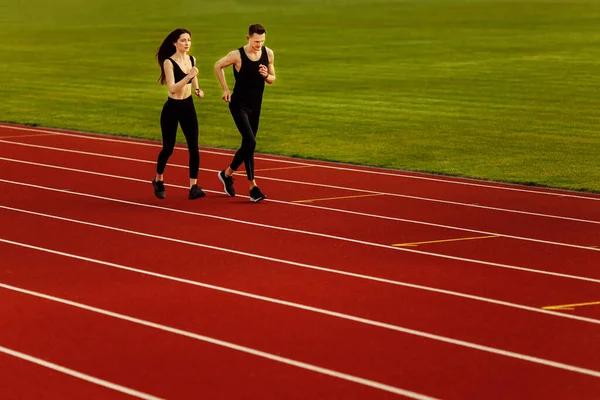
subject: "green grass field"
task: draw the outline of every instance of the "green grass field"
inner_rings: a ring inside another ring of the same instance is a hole
[[[160,139],[159,115],[167,90],[156,83],[159,71],[153,56],[162,39],[174,28],[186,27],[193,32],[192,54],[199,60],[200,84],[207,96],[195,102],[200,119],[201,145],[236,149],[240,141],[212,70],[213,63],[227,52],[244,44],[247,26],[258,21],[267,27],[267,45],[275,51],[278,81],[266,90],[257,151],[294,156],[600,192],[600,60],[600,1],[588,0],[386,0],[264,0],[260,2],[184,0],[168,4],[158,0],[56,0],[0,1],[0,121]]]

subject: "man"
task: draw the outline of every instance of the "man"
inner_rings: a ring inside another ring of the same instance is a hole
[[[254,203],[267,198],[257,186],[254,175],[254,154],[263,94],[265,83],[272,84],[276,79],[274,67],[274,54],[272,50],[264,46],[266,31],[261,24],[253,24],[248,28],[247,45],[232,51],[215,63],[215,72],[223,90],[222,99],[227,102],[234,121],[242,137],[242,142],[229,167],[217,174],[224,186],[225,192],[230,196],[235,196],[235,192],[232,175],[242,163],[244,163],[249,184],[250,198]],[[234,66],[235,85],[232,94],[227,85],[223,69],[231,65]]]

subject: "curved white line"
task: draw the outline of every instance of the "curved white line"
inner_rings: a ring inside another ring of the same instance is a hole
[[[49,295],[1,283],[0,287],[9,290],[52,301],[118,319],[167,332],[212,344],[270,360],[341,379],[388,392],[406,396],[410,398],[422,400],[434,400],[434,398],[400,388],[336,371],[266,352],[229,342],[179,329],[141,319],[118,313],[80,303]],[[588,375],[591,373],[586,369],[581,368],[559,363],[549,362],[556,364],[551,366]]]
[[[0,345],[0,352],[7,354],[12,356],[53,370],[85,381],[91,383],[111,389],[137,398],[149,400],[161,400],[160,398],[113,383],[63,366],[50,362],[41,359]]]
[[[414,200],[426,201],[465,207],[477,208],[481,209],[540,217],[557,219],[596,224],[600,225],[600,221],[588,220],[562,216],[502,208],[465,203],[415,196],[353,188],[300,181],[290,180],[260,176],[260,179],[281,182],[311,186],[337,189],[355,192],[384,195],[395,197],[406,198]],[[156,161],[147,160],[89,152],[60,148],[10,141],[0,140],[0,143],[12,144],[13,145],[37,148],[48,150],[93,156],[98,157],[151,164],[155,164]],[[182,168],[190,168],[187,166],[172,163],[169,167]],[[203,171],[218,172],[217,170],[202,168],[198,168]]]
[[[411,249],[403,247],[396,247],[336,236],[269,225],[206,214],[135,202],[94,195],[72,191],[59,189],[8,180],[0,179],[1,182],[56,192],[85,197],[93,198],[131,205],[156,209],[184,214],[206,217],[230,222],[253,226],[258,226],[266,228],[315,236],[355,243],[365,245],[391,250],[400,251],[466,262],[534,273],[596,283],[600,283],[600,279],[579,276],[547,271],[515,266],[504,264],[434,253]],[[1,208],[24,212],[30,212],[27,211],[0,205]]]
[[[308,207],[330,211],[383,219],[416,224],[473,233],[503,237],[511,239],[536,242],[540,243],[581,249],[595,251],[600,251],[600,248],[546,240],[506,234],[495,232],[472,229],[413,220],[363,213],[341,209],[337,209],[301,203],[295,203],[272,199],[268,199],[265,201],[289,205]],[[0,157],[0,160],[62,170],[126,180],[141,182],[146,182],[146,180],[84,170],[20,160],[2,157]],[[240,220],[230,220],[230,221],[242,223],[256,223]],[[172,187],[184,188],[183,186],[173,185],[166,185]],[[222,193],[216,191],[208,190],[204,191],[214,193]],[[185,168],[182,166],[174,165],[172,166]],[[223,218],[217,216],[211,215],[215,218]],[[583,220],[582,222],[596,222]],[[152,161],[143,161],[150,164]],[[212,172],[218,172],[215,170],[208,170]],[[209,214],[201,214],[206,217]],[[373,244],[380,246],[386,246],[379,244]],[[279,228],[283,230],[288,228]],[[436,253],[427,253],[431,255]],[[412,251],[418,252],[416,249]]]
[[[148,321],[84,304],[10,285],[0,283],[0,288],[3,288],[94,312],[122,320],[150,327],[232,349],[264,358],[346,380],[397,394],[416,396],[424,396],[415,398],[428,398],[423,395],[373,381],[317,366],[233,343]],[[507,357],[594,377],[600,378],[600,372],[567,364],[490,347],[406,328],[396,327],[396,331],[410,335],[424,338]]]
[[[376,247],[390,250],[401,251],[418,254],[485,265],[528,272],[571,279],[600,283],[600,279],[579,276],[547,271],[515,266],[504,264],[447,255],[423,251],[401,247],[396,247],[336,236],[294,229],[263,224],[249,221],[245,221],[212,215],[160,206],[117,199],[67,190],[58,189],[26,183],[0,179],[1,182],[62,193],[78,196],[93,198],[131,205],[156,209],[184,214],[192,215],[211,218],[230,222],[253,226],[258,226],[266,228],[321,237]],[[1,208],[24,212],[28,211],[0,205]]]
[[[115,268],[151,276],[219,291],[272,303],[315,312],[376,326],[387,328],[393,325],[324,309],[246,292],[187,279],[135,268],[82,256],[0,238],[0,242],[30,249],[49,253]],[[384,280],[370,276],[339,272],[340,275],[344,275],[352,278],[363,279],[383,283],[392,283],[397,286],[420,290],[472,300],[552,316],[600,325],[600,320],[538,308],[457,292],[398,281]],[[330,272],[337,272],[335,269]]]
[[[404,178],[424,180],[443,183],[479,187],[488,189],[503,190],[535,194],[562,197],[566,197],[587,200],[600,201],[600,197],[571,194],[568,189],[556,189],[548,188],[547,191],[527,189],[516,187],[495,186],[488,183],[474,183],[478,180],[467,178],[454,178],[457,179],[469,180],[474,182],[455,181],[449,178],[444,179],[443,177],[433,178],[426,176],[416,176],[399,173],[374,171],[366,169],[364,170],[353,167],[345,167],[285,159],[285,156],[273,156],[282,158],[262,157],[258,156],[254,159],[324,168],[346,171]],[[93,136],[98,134],[78,134],[65,132],[61,132],[6,125],[0,125],[0,128],[8,128],[18,130],[41,132],[93,140],[107,141],[111,142],[160,148],[162,146],[158,144],[142,142],[142,139],[132,138],[129,140],[106,138],[108,137]],[[202,152],[206,153],[231,157],[233,153],[222,152],[203,148]],[[188,150],[177,146],[175,149],[187,151]],[[415,172],[410,172],[419,175],[426,175],[425,173]],[[507,183],[498,183],[504,185],[518,185]],[[366,166],[363,168],[380,168]]]
[[[224,248],[160,236],[128,230],[120,228],[67,218],[33,211],[14,208],[0,205],[0,209],[4,209],[34,215],[85,225],[147,237],[170,241],[190,245],[207,248],[214,250],[228,252],[235,254],[272,261],[295,266],[316,270],[344,275],[386,283],[426,290],[432,290],[447,294],[458,295],[457,292],[435,289],[423,286],[405,283],[393,280],[326,268],[270,257]],[[579,277],[575,276],[573,278],[580,278],[580,280],[593,281],[592,278]],[[484,298],[476,296],[464,295],[470,298],[479,300]],[[594,282],[600,283],[599,279]],[[152,206],[159,208],[158,206]]]

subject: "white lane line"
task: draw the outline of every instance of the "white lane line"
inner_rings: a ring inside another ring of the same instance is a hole
[[[324,207],[283,201],[270,199],[266,199],[267,202],[274,202],[280,204],[304,206],[350,214],[371,217],[400,222],[404,222],[409,223],[440,228],[500,237],[517,240],[528,241],[545,244],[576,248],[585,250],[600,251],[600,248],[593,246],[586,246],[518,236],[499,233],[431,223],[412,220],[361,213]],[[96,172],[65,167],[0,157],[0,160],[42,167],[100,176],[132,181],[143,183],[148,183],[148,180]],[[224,219],[230,222],[235,222],[285,230],[290,228],[276,227],[238,219],[230,219],[210,214],[192,213],[195,215],[211,217],[211,218]],[[369,242],[359,241],[358,242],[381,247],[389,247],[386,245]],[[165,186],[187,189],[189,188],[179,185],[168,184]],[[322,235],[331,238],[340,238],[333,236],[311,232],[307,234]],[[206,192],[222,194],[222,192],[205,189]],[[297,233],[306,233],[308,231],[290,230]],[[357,241],[353,239],[341,238],[344,240]],[[430,254],[438,254],[436,253],[427,253]]]
[[[0,283],[0,288],[2,288],[36,297],[92,312],[170,333],[223,347],[288,365],[315,372],[373,388],[392,393],[406,396],[410,398],[424,400],[432,400],[433,398],[425,395],[367,379],[329,369],[266,352],[229,342],[160,324],[126,315],[91,306],[61,298],[2,283]],[[559,368],[588,375],[596,372],[600,377],[600,373],[594,371],[559,363],[553,363],[557,365],[548,365]]]
[[[550,188],[546,191],[527,189],[516,187],[497,186],[486,183],[481,183],[458,181],[447,179],[440,177],[436,178],[425,176],[416,176],[400,173],[365,170],[355,168],[311,163],[291,160],[292,159],[263,157],[258,156],[254,159],[269,161],[299,165],[318,167],[336,170],[371,174],[404,178],[430,181],[442,183],[479,187],[490,189],[511,191],[543,195],[572,198],[587,200],[600,201],[600,197],[584,196],[570,193],[566,189],[561,192],[553,192]],[[96,136],[64,132],[60,132],[5,125],[0,125],[0,128],[5,128],[28,131],[45,132],[54,134],[58,136],[65,136],[81,138],[91,140],[96,140],[150,147],[161,148],[162,146],[158,144],[144,142],[132,138],[131,140],[122,140]],[[201,152],[205,153],[231,157],[234,153],[221,152],[202,148]],[[188,151],[186,148],[180,147],[175,147],[176,150]],[[421,174],[415,171],[414,174]]]
[[[503,208],[466,203],[430,198],[392,193],[368,190],[364,189],[352,188],[338,186],[313,183],[279,178],[272,178],[260,176],[260,179],[294,184],[328,188],[379,195],[384,195],[401,198],[437,203],[448,204],[457,206],[474,208],[517,214],[540,217],[596,224],[600,225],[600,221],[590,220],[570,217],[547,214]]]
[[[402,247],[397,247],[385,245],[318,233],[268,225],[238,220],[212,215],[147,204],[82,193],[68,190],[63,190],[1,179],[0,182],[44,190],[57,192],[71,195],[92,198],[125,204],[168,211],[178,213],[206,217],[224,221],[242,224],[252,226],[303,234],[348,242],[391,250],[400,251],[459,261],[527,272],[570,279],[586,281],[596,283],[600,283],[600,279],[579,276],[515,266],[504,264],[434,253]],[[0,205],[0,208],[35,214],[34,212]],[[62,218],[46,215],[44,215],[53,218]]]
[[[144,320],[84,304],[53,296],[6,284],[0,282],[0,288],[6,289],[38,297],[128,321],[196,339],[283,363],[347,380],[357,383],[398,394],[404,394],[402,389],[377,382],[331,370],[244,346],[206,336]],[[567,371],[573,372],[589,376],[600,378],[600,371],[593,370],[572,365],[491,347],[406,328],[396,326],[394,330],[406,334],[493,354]],[[414,395],[414,392],[408,392]]]
[[[363,318],[328,310],[251,293],[173,276],[135,268],[91,258],[14,241],[0,238],[0,242],[16,246],[66,257],[141,274],[214,290],[267,302],[324,314],[388,329],[394,329],[395,325]],[[393,281],[395,286],[399,286],[467,299],[541,314],[600,325],[600,320],[533,307],[471,295],[397,281]],[[361,279],[368,278],[373,281],[372,277],[360,277]],[[355,275],[350,277],[357,278]]]
[[[430,198],[369,190],[322,184],[308,182],[261,176],[260,179],[302,185],[364,193],[374,194],[423,201],[466,207],[525,215],[549,218],[596,224],[600,225],[600,221],[590,220],[547,214],[524,211],[466,203]],[[50,150],[106,158],[151,164],[155,164],[156,160],[147,160],[89,152],[38,145],[11,141],[0,140],[0,143]],[[173,164],[168,164],[172,167],[181,168],[188,168],[188,166]],[[216,172],[216,170],[200,168],[201,171]]]
[[[53,370],[85,381],[135,397],[148,400],[160,400],[160,398],[107,381],[57,364],[43,360],[21,352],[2,346],[0,346],[0,352],[7,354],[12,356]]]
[[[531,311],[559,317],[594,323],[600,322],[594,319],[532,307],[517,304],[473,295],[399,281],[367,275],[338,270],[307,264],[253,254],[230,249],[213,246],[162,236],[128,230],[111,226],[103,225],[46,214],[3,206],[0,206],[1,209],[52,219],[119,232],[166,241],[210,249],[264,260],[277,263],[350,277],[360,279],[410,288],[469,299],[499,305]],[[0,238],[1,241],[7,241]]]

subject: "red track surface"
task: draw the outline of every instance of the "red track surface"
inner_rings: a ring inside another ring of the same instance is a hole
[[[196,201],[187,200],[187,149],[178,147],[167,168],[167,201],[155,199],[150,184],[159,143],[13,126],[0,126],[0,165],[5,172],[0,180],[0,252],[0,382],[4,398],[121,398],[128,394],[142,398],[273,399],[371,399],[396,397],[462,399],[592,399],[600,397],[600,196],[587,194],[265,156],[257,159],[257,179],[269,199],[254,205],[247,199],[243,174],[236,178],[237,198],[225,197],[215,173],[229,163],[232,152],[202,148],[199,182],[209,195]],[[577,305],[546,311],[542,306]]]

